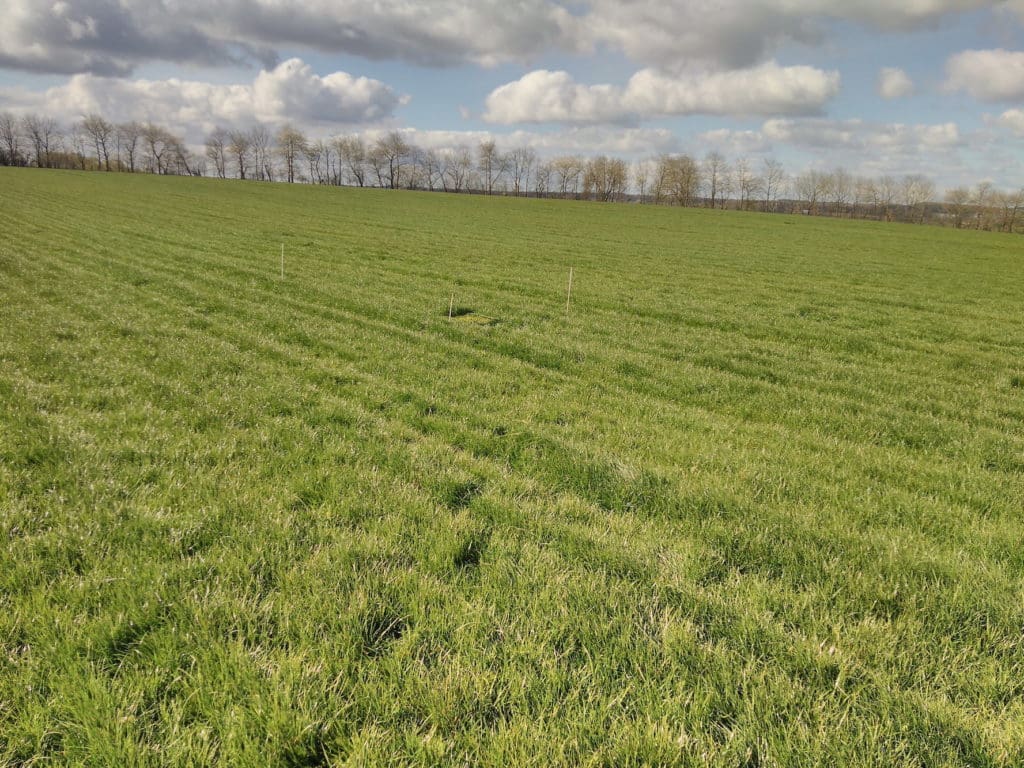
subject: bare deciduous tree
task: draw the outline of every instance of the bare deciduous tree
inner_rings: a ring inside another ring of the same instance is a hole
[[[995,194],[994,185],[987,180],[978,184],[974,189],[971,196],[971,201],[974,211],[974,221],[973,228],[978,230],[991,228],[992,214],[992,205]]]
[[[262,181],[273,181],[273,165],[271,155],[271,137],[267,127],[258,123],[250,130],[250,136],[252,159],[252,176],[256,179]]]
[[[855,215],[859,213],[863,217],[867,217],[869,210],[873,206],[876,199],[875,182],[873,179],[865,177],[859,177],[855,180],[854,189],[854,203]]]
[[[825,183],[825,198],[832,203],[833,207],[832,215],[846,216],[854,193],[854,177],[845,169],[840,166],[827,175]]]
[[[664,155],[659,158],[657,166],[655,196],[658,201],[667,200],[673,204],[683,206],[693,206],[698,197],[701,184],[700,170],[698,165],[689,155]]]
[[[970,207],[971,193],[969,189],[961,186],[947,191],[945,195],[945,204],[947,212],[953,219],[955,228],[960,229],[964,224]]]
[[[741,157],[734,165],[734,176],[742,210],[749,210],[753,205],[755,200],[761,198],[763,183],[761,179],[754,171],[747,158]]]
[[[507,156],[509,170],[512,180],[514,195],[519,196],[529,190],[529,178],[536,160],[536,152],[527,145],[513,149]]]
[[[307,141],[305,135],[291,124],[286,124],[278,132],[275,139],[278,153],[284,163],[285,179],[288,183],[294,183],[296,178],[296,171],[299,158],[304,154]]]
[[[1024,187],[1012,192],[1002,193],[999,198],[1001,204],[1002,212],[1000,224],[1000,229],[1005,232],[1012,233],[1015,231],[1020,211],[1024,205]]]
[[[251,135],[248,131],[234,130],[228,133],[228,141],[227,152],[234,163],[239,180],[245,180],[250,169],[252,148]]]
[[[786,179],[786,173],[781,163],[773,158],[766,158],[762,165],[762,173],[765,211],[773,211]]]
[[[376,157],[377,164],[375,167],[380,185],[395,189],[401,187],[403,166],[407,163],[412,148],[403,135],[397,131],[392,131],[375,142],[372,154]]]
[[[429,183],[427,178],[426,167],[427,163],[426,154],[423,149],[411,143],[406,158],[405,169],[403,173],[403,186],[411,190],[427,188]]]
[[[432,149],[420,154],[420,161],[422,168],[422,182],[428,190],[433,191],[439,186],[443,186],[443,169],[441,157],[437,151]]]
[[[443,161],[445,166],[444,170],[445,190],[458,193],[469,187],[473,166],[472,154],[468,146],[463,145],[444,155]]]
[[[205,144],[205,154],[208,160],[212,163],[218,178],[225,179],[227,170],[227,152],[228,136],[227,132],[224,128],[217,126],[206,139]]]
[[[927,209],[926,205],[935,195],[935,186],[930,180],[920,174],[906,175],[902,180],[900,185],[901,201],[904,207],[908,220],[923,223]]]
[[[9,165],[22,165],[22,160],[20,148],[21,131],[16,117],[9,112],[2,112],[0,116],[0,141],[2,145],[3,163]]]
[[[346,169],[349,179],[361,187],[365,186],[367,169],[367,152],[365,144],[361,138],[357,136],[351,137],[342,137],[335,139],[334,143],[336,152],[340,159],[342,166]]]
[[[198,165],[195,159],[189,151],[182,139],[168,132],[165,137],[166,147],[165,173],[180,175],[198,175]]]
[[[118,142],[120,149],[124,151],[127,157],[129,172],[134,173],[136,170],[136,162],[138,154],[139,142],[143,133],[143,126],[137,122],[132,121],[118,126],[117,131]]]
[[[598,156],[589,160],[586,164],[584,173],[583,188],[585,197],[592,197],[598,201],[605,202],[620,200],[625,194],[628,177],[628,171],[625,162],[620,159],[603,156]]]
[[[367,163],[369,168],[372,172],[378,187],[383,188],[389,186],[388,169],[388,165],[386,157],[376,144],[368,149],[367,158]]]
[[[640,160],[635,163],[632,170],[633,182],[638,194],[640,204],[646,203],[646,196],[650,174],[651,162],[648,160]]]
[[[795,177],[793,189],[800,202],[807,205],[805,211],[811,215],[819,214],[819,208],[828,185],[827,175],[815,170],[809,170]]]
[[[489,195],[493,193],[494,187],[506,170],[506,158],[499,150],[494,140],[487,139],[478,144],[478,167],[484,187],[484,191]]]
[[[557,187],[561,198],[578,197],[581,179],[584,167],[584,160],[578,156],[563,156],[555,158],[552,162],[553,178],[552,188]]]
[[[53,118],[36,114],[30,114],[23,117],[22,122],[22,128],[32,147],[35,166],[42,168],[51,166],[51,154],[54,150],[60,135],[59,126]]]
[[[552,162],[543,162],[538,164],[537,168],[534,175],[534,186],[536,197],[545,197],[550,193],[552,186],[552,180],[554,176],[554,170]]]
[[[81,125],[84,130],[89,136],[93,144],[98,168],[102,168],[106,171],[110,172],[109,144],[115,132],[115,126],[100,115],[95,113],[91,113],[83,118]]]
[[[86,170],[87,157],[86,159],[88,139],[87,132],[81,123],[77,122],[70,125],[67,134],[67,144],[73,158],[74,166],[81,170]],[[97,160],[97,169],[102,168],[101,163]]]
[[[894,212],[894,207],[899,195],[899,182],[892,176],[884,175],[877,180],[874,186],[876,197],[875,203],[876,207],[880,212],[880,216],[883,220],[888,222],[893,220]]]
[[[723,175],[727,173],[727,164],[724,156],[716,151],[711,151],[705,157],[703,165],[703,175],[706,188],[706,195],[711,208],[717,207],[721,194],[721,182]]]
[[[145,161],[151,173],[162,174],[166,172],[166,157],[168,146],[171,138],[167,130],[151,122],[142,125],[141,137],[144,151],[146,154]]]
[[[321,140],[312,142],[307,141],[303,153],[307,163],[309,171],[308,178],[311,183],[318,184],[327,184],[327,168],[330,157],[330,150],[328,145]]]

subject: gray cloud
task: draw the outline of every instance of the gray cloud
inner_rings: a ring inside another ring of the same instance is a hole
[[[0,67],[59,73],[125,74],[140,63],[153,60],[215,64],[254,60],[271,67],[277,49],[292,47],[441,66],[465,63],[492,65],[508,61],[527,62],[549,52],[580,52],[611,48],[646,66],[676,72],[694,67],[721,69],[747,68],[763,61],[780,45],[792,40],[812,44],[826,38],[830,21],[850,21],[881,30],[901,30],[931,24],[949,14],[1005,4],[997,0],[915,0],[903,3],[875,0],[529,0],[376,0],[177,0],[173,3],[144,0],[8,0],[0,33]]]
[[[212,65],[254,60],[266,66],[274,64],[275,50],[286,45],[339,53],[348,53],[374,59],[397,59],[439,66],[470,62],[487,65],[509,60],[522,60],[551,49],[572,50],[575,44],[569,31],[576,21],[560,4],[543,0],[523,0],[513,3],[496,0],[435,0],[413,3],[402,0],[380,0],[372,4],[354,0],[180,0],[173,4],[143,0],[60,0],[52,4],[30,0],[11,0],[0,30],[0,66],[39,72],[123,75],[144,61],[161,60]]]
[[[138,62],[153,60],[219,65],[254,59],[266,60],[267,51],[244,41],[218,39],[197,28],[183,16],[171,13],[163,2],[136,7],[117,0],[59,0],[51,4],[22,0],[12,0],[0,29],[0,66],[43,72],[67,74],[86,72],[102,75],[123,75],[129,73]]]
[[[356,0],[312,0],[304,2],[221,0],[205,19],[210,30],[272,45],[288,44],[313,47],[326,52],[343,52],[374,59],[400,59],[419,64],[443,66],[469,62],[488,66],[511,60],[522,61],[550,50],[574,50],[574,17],[559,3],[548,0],[430,0],[412,3],[402,0],[380,0],[372,4]]]
[[[689,67],[698,62],[705,66],[742,69],[762,61],[781,45],[790,42],[817,44],[828,38],[829,23],[841,21],[853,22],[880,31],[902,31],[934,24],[944,16],[984,8],[997,8],[1003,6],[1002,0],[912,0],[908,2],[892,2],[888,0],[685,0],[591,0],[583,29],[593,42],[610,44],[623,51],[634,61],[671,70]]]

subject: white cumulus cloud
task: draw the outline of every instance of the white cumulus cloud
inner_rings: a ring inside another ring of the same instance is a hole
[[[999,126],[1007,129],[1019,136],[1024,136],[1024,110],[1015,108],[1003,112],[994,122]]]
[[[742,154],[768,155],[777,153],[788,159],[789,171],[803,167],[825,169],[844,167],[854,173],[869,176],[923,174],[944,185],[974,183],[979,176],[978,153],[990,150],[997,143],[980,131],[966,135],[953,122],[912,124],[879,122],[857,119],[797,118],[766,120],[757,131],[721,130],[700,134],[701,143],[723,150],[734,156]],[[992,178],[1012,178],[1014,171],[1001,169]]]
[[[912,94],[914,90],[913,82],[906,72],[899,68],[885,67],[880,70],[878,82],[878,91],[880,96],[887,100],[893,100],[903,98]]]
[[[952,56],[948,59],[946,67],[947,75],[946,86],[949,90],[966,92],[977,99],[985,101],[1017,101],[1024,100],[1024,52],[1001,49],[989,50],[965,50]]]
[[[356,77],[344,72],[337,72],[321,77],[315,74],[310,66],[298,59],[289,59],[270,71],[261,71],[252,86],[253,105],[257,118],[270,121],[285,119],[307,122],[350,123],[372,122],[388,117],[403,100],[389,87],[380,81],[364,77]]]
[[[91,112],[98,112],[114,120],[152,120],[194,137],[196,131],[207,131],[219,123],[242,126],[257,121],[272,123],[291,121],[302,124],[365,124],[389,118],[406,99],[380,81],[337,72],[321,77],[307,64],[298,59],[291,59],[270,70],[262,70],[252,83],[226,85],[176,79],[156,80],[133,80],[85,74],[75,75],[65,84],[37,93],[14,89],[0,90],[0,104],[21,111],[39,111],[71,121]]]
[[[611,122],[622,119],[628,113],[623,103],[624,89],[609,85],[579,85],[567,71],[536,70],[527,74],[518,80],[498,87],[487,98],[484,118],[489,122],[503,124],[553,122]]]
[[[541,70],[531,72],[516,81],[498,87],[486,99],[485,120],[494,123],[591,123],[624,122],[668,116],[701,114],[739,116],[815,114],[837,93],[840,85],[840,74],[803,66],[782,67],[772,61],[753,68],[722,72],[691,72],[672,77],[654,69],[642,70],[633,75],[624,87],[605,84],[591,85],[579,84],[568,72]]]
[[[832,119],[813,119],[801,120],[775,119],[765,122],[761,130],[769,140],[788,143],[796,146],[826,150],[855,150],[873,153],[912,153],[922,149],[938,150],[956,147],[963,142],[958,126],[954,123],[928,124],[876,123],[857,119],[838,120]]]

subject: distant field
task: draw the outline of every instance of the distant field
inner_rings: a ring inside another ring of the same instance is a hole
[[[0,168],[0,765],[193,766],[1022,766],[1024,752],[1024,238],[932,228],[678,209]],[[568,267],[575,269],[571,311],[565,309]]]

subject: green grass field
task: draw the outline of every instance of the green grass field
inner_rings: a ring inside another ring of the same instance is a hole
[[[0,168],[0,765],[438,766],[1020,766],[1024,761],[1024,241],[1015,237],[919,227],[694,210]],[[568,267],[575,271],[571,311],[565,309]]]

